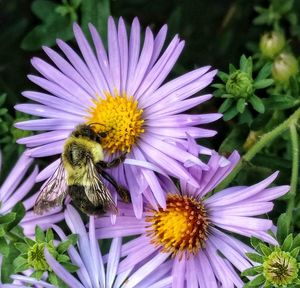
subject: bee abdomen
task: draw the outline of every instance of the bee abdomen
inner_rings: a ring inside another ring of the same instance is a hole
[[[80,185],[70,185],[68,189],[68,192],[73,201],[74,204],[83,212],[89,215],[97,215],[105,213],[104,207],[100,205],[98,206],[94,206],[89,200],[86,195],[84,186]]]

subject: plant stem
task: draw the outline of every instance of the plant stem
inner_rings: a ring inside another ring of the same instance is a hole
[[[292,218],[292,213],[294,208],[295,202],[295,198],[298,180],[299,166],[299,145],[296,125],[295,123],[290,126],[290,131],[292,150],[292,172],[290,186],[289,197],[287,211],[288,218],[291,220]]]
[[[300,108],[298,108],[291,116],[272,130],[262,135],[256,144],[253,145],[248,151],[241,159],[238,163],[233,171],[225,178],[223,182],[222,182],[217,186],[216,191],[222,190],[228,186],[240,171],[244,163],[247,162],[251,161],[257,153],[261,151],[264,147],[268,145],[276,138],[292,126],[296,126],[295,125],[300,117]]]

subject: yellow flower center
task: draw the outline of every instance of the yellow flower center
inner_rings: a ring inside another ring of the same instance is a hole
[[[151,215],[146,217],[146,221],[150,223],[147,233],[152,239],[151,242],[156,246],[162,247],[162,252],[171,252],[173,256],[178,255],[181,257],[184,252],[195,254],[202,248],[205,246],[205,242],[207,239],[209,222],[208,221],[205,208],[201,201],[185,195],[184,196],[180,195],[169,194],[167,198],[167,206],[164,211],[161,207],[158,211],[150,209]]]
[[[107,136],[103,139],[101,143],[104,149],[106,149],[112,154],[118,151],[129,152],[134,144],[135,144],[139,136],[144,132],[143,125],[144,121],[142,117],[143,110],[138,108],[138,103],[132,97],[127,97],[125,93],[120,96],[116,91],[114,96],[108,93],[105,93],[106,99],[99,98],[94,101],[95,105],[90,111],[91,115],[88,119],[87,123],[99,123],[99,125],[95,125],[93,126],[96,132],[107,132]]]

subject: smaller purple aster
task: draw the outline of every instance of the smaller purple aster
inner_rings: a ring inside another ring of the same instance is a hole
[[[227,159],[214,152],[207,163],[209,170],[204,171],[198,166],[190,166],[189,171],[194,178],[198,180],[199,188],[195,188],[185,181],[181,180],[179,192],[174,184],[165,180],[161,181],[166,193],[166,209],[158,208],[146,203],[141,219],[136,219],[130,205],[122,203],[119,208],[120,212],[115,225],[111,225],[109,216],[96,219],[96,235],[99,239],[140,235],[139,237],[124,244],[121,249],[121,256],[125,257],[119,264],[118,273],[122,274],[129,269],[136,269],[130,279],[123,284],[122,288],[133,288],[152,272],[168,261],[172,267],[170,274],[165,276],[172,277],[172,287],[208,287],[212,288],[223,287],[243,287],[243,283],[237,271],[243,271],[252,265],[244,254],[248,252],[253,252],[253,249],[236,238],[235,234],[248,237],[254,236],[272,244],[276,244],[276,240],[267,232],[273,227],[272,221],[267,218],[256,217],[272,211],[273,205],[272,201],[288,192],[290,186],[268,187],[278,175],[277,171],[266,179],[252,186],[241,186],[228,188],[212,195],[213,189],[233,170],[240,158],[238,152],[233,152]],[[191,137],[189,137],[189,152],[197,156],[199,147]]]

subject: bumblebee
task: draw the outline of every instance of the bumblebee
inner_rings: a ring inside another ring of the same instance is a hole
[[[116,158],[109,162],[103,161],[104,157],[101,144],[101,140],[106,137],[108,132],[104,132],[96,133],[92,125],[102,125],[97,123],[90,124],[81,124],[77,126],[65,142],[60,164],[54,173],[43,186],[34,206],[34,212],[37,214],[42,214],[53,207],[61,205],[68,194],[74,203],[80,210],[89,215],[98,215],[110,210],[113,214],[117,214],[117,207],[108,188],[102,180],[105,179],[112,184],[124,202],[130,202],[130,195],[128,191],[117,183],[105,170],[106,169],[115,167],[125,160],[126,154],[122,153],[120,157]]]

